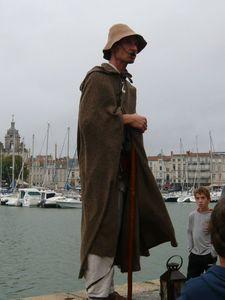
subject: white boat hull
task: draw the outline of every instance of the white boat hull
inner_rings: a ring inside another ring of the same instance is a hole
[[[28,198],[30,199],[26,199],[22,202],[22,206],[25,207],[37,207],[40,201],[40,198],[35,199],[33,198]]]
[[[13,199],[12,197],[11,199],[7,201],[5,205],[10,206],[20,206],[17,198]]]
[[[60,208],[76,208],[81,209],[82,207],[82,202],[80,200],[72,199],[66,199],[68,198],[59,200],[56,201]]]
[[[177,199],[177,202],[180,203],[186,203],[195,202],[195,199],[193,195],[184,195],[186,196],[182,196]]]
[[[1,201],[3,203],[5,204],[3,205],[12,206],[19,206],[18,197],[18,195],[16,194],[12,194],[7,196],[2,196]]]

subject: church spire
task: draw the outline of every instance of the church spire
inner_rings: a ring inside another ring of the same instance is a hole
[[[14,129],[15,129],[15,123],[14,118],[14,114],[12,115],[11,128]]]

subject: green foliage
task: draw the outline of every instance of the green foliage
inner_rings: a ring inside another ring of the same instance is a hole
[[[6,182],[9,187],[12,181],[12,155],[8,155],[10,156],[3,157],[2,162],[2,180]],[[14,176],[15,180],[17,180],[22,167],[22,157],[17,155],[15,157],[15,167]],[[23,176],[24,180],[26,181],[27,177],[28,179],[29,172],[26,164],[24,165]]]

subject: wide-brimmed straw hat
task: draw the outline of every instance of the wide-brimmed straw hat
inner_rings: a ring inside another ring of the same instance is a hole
[[[124,38],[130,36],[135,36],[137,39],[138,43],[137,48],[138,46],[138,53],[143,50],[143,49],[147,44],[147,43],[143,37],[135,32],[128,26],[125,24],[115,24],[109,29],[108,40],[103,50],[103,57],[108,60],[110,59],[111,55],[111,49],[114,44]]]

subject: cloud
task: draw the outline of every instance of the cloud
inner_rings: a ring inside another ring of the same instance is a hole
[[[10,125],[11,115],[15,114],[16,126],[30,148],[32,135],[35,132],[37,145],[41,145],[47,126],[47,121],[51,123],[52,133],[51,150],[53,151],[55,143],[62,143],[67,127],[71,126],[71,154],[76,146],[76,125],[79,99],[80,95],[79,86],[87,71],[93,66],[102,62],[102,49],[106,41],[109,26],[118,22],[126,23],[145,36],[149,44],[129,69],[134,76],[134,82],[138,89],[138,111],[148,117],[150,133],[145,134],[145,143],[148,154],[159,153],[163,148],[166,153],[175,150],[179,151],[179,140],[181,136],[185,142],[185,148],[193,147],[196,135],[199,135],[199,148],[203,151],[208,151],[209,145],[208,131],[212,130],[217,150],[224,150],[223,129],[223,119],[225,87],[223,82],[225,66],[224,56],[225,42],[224,15],[225,3],[221,0],[215,2],[199,0],[180,1],[176,0],[169,1],[163,0],[133,2],[125,0],[123,2],[116,0],[110,10],[105,1],[66,1],[50,0],[46,1],[6,0],[0,3],[0,38],[1,42],[0,55],[0,77],[1,125],[0,140],[3,140],[6,130]]]

